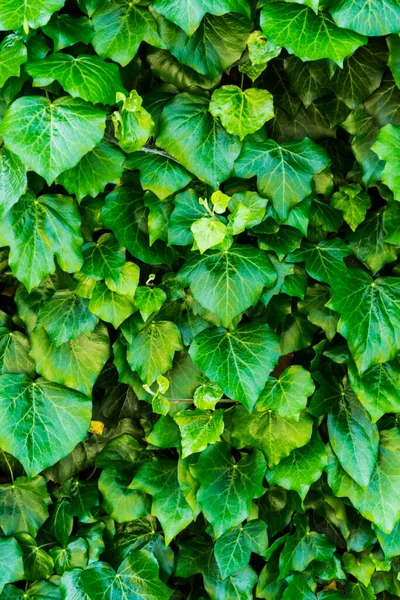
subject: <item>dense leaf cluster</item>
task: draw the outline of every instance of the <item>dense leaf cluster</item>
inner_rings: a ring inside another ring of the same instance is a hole
[[[0,600],[251,600],[390,600],[400,596],[400,156],[400,0],[138,0],[0,0],[0,307]]]

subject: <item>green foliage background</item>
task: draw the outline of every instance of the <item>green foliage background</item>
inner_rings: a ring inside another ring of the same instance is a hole
[[[400,0],[120,0],[0,0],[0,307],[0,599],[93,600],[244,600],[255,598],[270,600],[388,600],[400,597],[400,264]]]

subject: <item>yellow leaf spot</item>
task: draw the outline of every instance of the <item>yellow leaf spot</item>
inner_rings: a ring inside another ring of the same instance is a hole
[[[92,433],[99,435],[102,435],[104,428],[104,423],[103,423],[99,421],[91,421],[91,426],[90,424],[89,432]]]

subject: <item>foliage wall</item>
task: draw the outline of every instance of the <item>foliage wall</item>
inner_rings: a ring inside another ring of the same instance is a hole
[[[0,92],[0,599],[58,600],[245,600],[253,598],[272,600],[388,600],[400,597],[400,358],[400,4],[400,0],[286,0],[110,0],[0,0]]]

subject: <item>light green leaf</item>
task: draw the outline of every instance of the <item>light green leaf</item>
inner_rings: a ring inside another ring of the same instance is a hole
[[[167,546],[175,536],[193,521],[194,515],[192,509],[187,502],[180,488],[178,478],[178,464],[176,460],[158,458],[142,465],[138,470],[129,488],[136,490],[152,495],[152,505],[151,514],[157,517],[161,524],[165,535],[165,541]]]
[[[26,168],[17,156],[8,150],[3,146],[0,150],[0,213],[1,219],[7,213],[18,200],[25,191],[27,185]]]
[[[82,333],[77,337],[57,347],[53,345],[44,328],[39,325],[35,328],[30,337],[32,349],[30,355],[35,362],[37,372],[51,381],[79,391],[87,396],[91,396],[93,386],[110,354],[109,337],[104,323],[100,323],[89,336]]]
[[[215,545],[215,556],[221,575],[223,579],[246,566],[249,562],[251,553],[254,552],[263,556],[267,549],[268,545],[267,527],[263,521],[258,519],[249,521],[245,526],[237,527],[227,531],[219,537]]]
[[[158,33],[156,23],[151,13],[144,7],[140,6],[136,3],[122,2],[114,2],[112,3],[104,3],[94,12],[92,20],[95,32],[92,42],[94,49],[101,58],[109,58],[125,67],[131,61],[139,49],[140,44],[144,41],[151,45],[161,48],[165,47]]]
[[[125,168],[140,171],[140,181],[143,189],[152,191],[161,201],[186,186],[190,182],[191,177],[183,167],[176,161],[167,155],[158,150],[145,148],[143,151],[136,152],[129,156],[125,162]]]
[[[400,278],[392,277],[385,277],[374,280],[365,272],[359,269],[352,269],[346,277],[342,279],[342,284],[331,288],[332,298],[327,306],[341,314],[337,330],[346,338],[354,360],[361,374],[373,365],[385,362],[394,358],[400,349],[400,337],[398,333],[400,324]]]
[[[0,327],[0,370],[1,374],[14,373],[23,373],[33,377],[35,372],[35,367],[33,362],[29,356],[29,352],[30,348],[28,339],[20,331],[10,331],[4,327]]]
[[[397,429],[393,428],[380,433],[381,439],[379,457],[377,465],[368,486],[361,487],[342,469],[334,454],[330,452],[327,470],[329,484],[336,496],[349,498],[357,510],[367,519],[371,521],[386,533],[390,533],[400,518],[400,504],[399,500],[400,480],[400,435]]]
[[[400,28],[400,6],[397,0],[336,0],[329,9],[332,16],[339,27],[348,28],[361,34],[369,36],[381,36],[390,33],[398,33]]]
[[[79,42],[89,44],[94,34],[92,23],[87,17],[80,17],[76,18],[68,14],[54,14],[48,23],[42,28],[44,33],[53,40],[54,46],[54,51],[57,52],[66,47],[71,46]]]
[[[181,411],[175,415],[174,420],[178,424],[182,438],[182,448],[183,452],[182,457],[184,458],[194,453],[200,452],[205,449],[208,445],[219,441],[224,429],[223,414],[224,411],[220,409],[215,411],[208,410],[204,411],[197,408],[193,410],[185,410]]]
[[[308,138],[297,141],[292,141],[279,144],[273,140],[256,141],[246,140],[239,157],[235,162],[234,171],[237,176],[244,178],[257,177],[258,189],[261,194],[271,198],[274,207],[280,219],[286,219],[291,209],[309,195],[312,190],[311,184],[313,176],[321,171],[329,165],[329,160],[323,149]],[[277,6],[279,3],[270,6]]]
[[[116,93],[124,91],[118,67],[112,63],[103,61],[99,57],[81,54],[77,57],[62,53],[56,53],[37,61],[29,62],[25,69],[33,79],[33,86],[43,87],[49,85],[56,79],[72,97],[80,97],[95,104],[99,103],[112,105],[116,103]]]
[[[124,155],[116,148],[104,142],[102,142],[83,157],[76,166],[62,173],[57,179],[58,183],[64,186],[67,191],[76,195],[79,202],[87,195],[95,197],[104,190],[107,184],[119,182],[123,172]]]
[[[198,461],[191,469],[195,478],[200,484],[200,488],[197,494],[197,499],[206,518],[214,528],[216,538],[232,527],[238,525],[249,517],[252,500],[261,496],[265,490],[261,485],[266,471],[266,464],[261,452],[254,450],[252,454],[244,455],[237,463],[233,458],[230,447],[225,442],[216,442],[201,453]]]
[[[122,249],[112,233],[107,233],[100,236],[96,242],[90,242],[85,244],[82,248],[82,252],[84,261],[81,272],[89,277],[98,281],[108,278],[113,279],[118,279],[121,267],[125,262],[125,250]]]
[[[210,103],[209,110],[215,118],[219,117],[223,126],[230,134],[237,135],[242,140],[247,135],[257,131],[269,120],[274,117],[273,97],[268,91],[255,88],[249,88],[243,92],[239,87],[232,85],[227,85],[219,88],[213,92]]]
[[[276,465],[296,448],[300,448],[310,441],[312,433],[312,420],[306,415],[302,415],[298,421],[281,417],[269,410],[261,413],[257,412],[250,414],[242,407],[236,407],[233,413],[232,430],[233,441],[236,446],[242,448],[248,445],[261,449],[266,456],[269,468]]]
[[[113,112],[113,120],[115,135],[121,148],[128,153],[140,150],[147,140],[154,133],[154,122],[151,116],[142,106],[142,99],[135,90],[132,90],[127,99],[123,94],[119,94],[117,98],[119,102],[122,102],[122,110]]]
[[[366,555],[359,557],[357,557],[353,554],[346,552],[342,558],[343,566],[346,572],[351,574],[357,579],[364,585],[367,586],[370,584],[372,575],[375,571],[375,565],[373,561]]]
[[[0,7],[0,30],[10,30],[23,28],[27,32],[29,28],[35,29],[46,24],[53,13],[63,7],[65,0],[43,0],[39,3],[34,0],[10,0],[2,3]]]
[[[140,273],[140,269],[135,263],[129,262],[125,262],[121,268],[119,275],[117,279],[106,277],[105,282],[107,286],[110,290],[119,294],[127,296],[131,300],[133,300],[139,281]]]
[[[395,200],[400,201],[400,163],[398,157],[398,149],[400,145],[400,127],[388,124],[381,128],[375,143],[372,147],[372,149],[385,164],[382,175],[382,181],[390,188],[394,195]]]
[[[279,341],[275,333],[266,324],[256,323],[240,325],[233,333],[221,328],[206,329],[197,335],[191,345],[189,353],[193,360],[205,374],[210,379],[218,384],[227,396],[242,403],[248,411],[252,410],[265,385],[270,372],[277,361],[279,356]]]
[[[242,14],[250,18],[250,7],[246,0],[245,2],[238,0],[196,0],[193,2],[189,0],[154,0],[153,5],[156,11],[174,23],[186,32],[188,36],[191,36],[199,26],[204,16],[208,13],[215,15],[221,15],[232,12]]]
[[[3,450],[13,455],[23,464],[28,476],[34,476],[45,468],[52,465],[65,456],[84,438],[89,428],[92,408],[90,399],[78,392],[40,378],[34,381],[24,375],[0,375],[0,445]]]
[[[315,389],[310,373],[302,367],[298,365],[293,365],[284,370],[278,379],[270,377],[256,404],[256,410],[260,412],[270,409],[282,417],[298,420],[302,411],[306,408],[308,397],[312,395]]]
[[[217,219],[207,216],[197,220],[191,225],[191,231],[192,231],[195,243],[201,254],[202,254],[207,250],[223,242],[227,234],[227,229],[226,225]]]
[[[164,109],[160,119],[157,145],[168,152],[186,168],[215,189],[231,175],[234,162],[240,151],[240,143],[238,138],[227,133],[218,121],[214,119],[208,111],[208,101],[201,97],[184,93],[176,96]],[[174,132],[174,136],[169,135],[172,129]]]
[[[215,410],[216,405],[223,395],[223,391],[221,389],[217,384],[212,382],[208,382],[198,387],[195,391],[193,397],[194,403],[196,407],[202,410]]]
[[[155,381],[158,376],[163,374],[171,368],[175,352],[183,349],[180,332],[177,326],[173,323],[169,321],[153,321],[139,332],[133,344],[128,346],[127,357],[128,362],[132,369],[137,372],[139,376],[146,384],[150,385]]]
[[[340,66],[343,66],[343,60],[350,55],[359,47],[367,43],[367,38],[350,30],[338,27],[327,13],[320,12],[316,14],[309,7],[283,2],[277,2],[265,6],[261,12],[261,28],[268,39],[277,45],[284,47],[290,54],[294,54],[305,61],[327,58],[335,62]]]
[[[135,306],[138,308],[143,320],[147,321],[151,314],[159,311],[161,307],[165,302],[167,298],[166,294],[161,288],[152,288],[148,286],[141,286],[136,289],[134,300]]]
[[[257,303],[264,287],[272,287],[276,279],[276,274],[266,252],[249,245],[234,244],[228,250],[222,251],[216,249],[207,251],[203,256],[197,253],[191,253],[178,274],[179,281],[185,286],[190,286],[194,298],[203,306],[217,315],[223,326],[229,326],[233,319],[242,312]]]
[[[40,528],[49,516],[47,506],[51,503],[51,499],[48,493],[44,477],[38,476],[32,479],[22,476],[9,483],[0,485],[0,525],[5,536],[23,532],[26,532],[35,537]]]
[[[335,208],[343,212],[344,219],[349,225],[354,232],[360,224],[364,221],[367,210],[371,207],[371,202],[368,194],[362,190],[361,186],[357,184],[341,185],[339,191],[333,194],[330,201],[331,205]]]
[[[7,80],[12,76],[19,77],[20,75],[20,68],[22,64],[26,63],[27,59],[27,51],[24,43],[21,37],[12,34],[4,38],[4,39],[0,45],[0,87],[3,87]]]
[[[337,282],[341,281],[348,271],[343,259],[353,254],[353,250],[339,238],[334,238],[329,240],[324,240],[316,244],[308,242],[303,242],[302,247],[287,256],[287,262],[305,262],[305,267],[309,275],[318,281],[321,281],[333,285]]]
[[[24,577],[24,567],[22,558],[23,554],[21,549],[14,537],[0,537],[0,592],[3,591],[5,584],[16,581],[22,580]]]
[[[45,179],[49,185],[59,174],[73,167],[78,163],[82,156],[99,144],[103,136],[106,114],[101,110],[89,104],[78,98],[64,97],[58,98],[52,102],[46,98],[38,96],[24,96],[13,102],[7,110],[0,126],[0,133],[4,139],[6,147],[16,154],[22,161]]]
[[[315,430],[314,434],[309,442],[298,449],[294,449],[287,458],[283,458],[279,463],[272,471],[268,471],[266,477],[270,486],[277,485],[289,490],[295,490],[300,496],[303,502],[312,484],[318,480],[327,464],[327,457],[324,445],[317,430]]]
[[[42,325],[46,331],[52,343],[57,346],[76,338],[82,333],[89,336],[94,329],[98,321],[95,315],[91,313],[88,307],[88,300],[78,296],[71,290],[66,289],[58,291],[46,302],[40,307],[38,314],[38,324]]]
[[[111,324],[117,329],[121,324],[126,319],[134,312],[135,308],[133,300],[127,295],[123,295],[110,290],[106,284],[97,281],[89,303],[89,310],[101,319]]]
[[[82,242],[80,217],[77,206],[71,197],[59,195],[43,195],[37,198],[32,192],[27,192],[11,209],[0,224],[0,244],[10,246],[9,263],[15,275],[25,286],[29,292],[41,282],[47,275],[55,272],[54,254],[58,263],[63,270],[71,273],[79,270],[82,264],[81,246]]]

